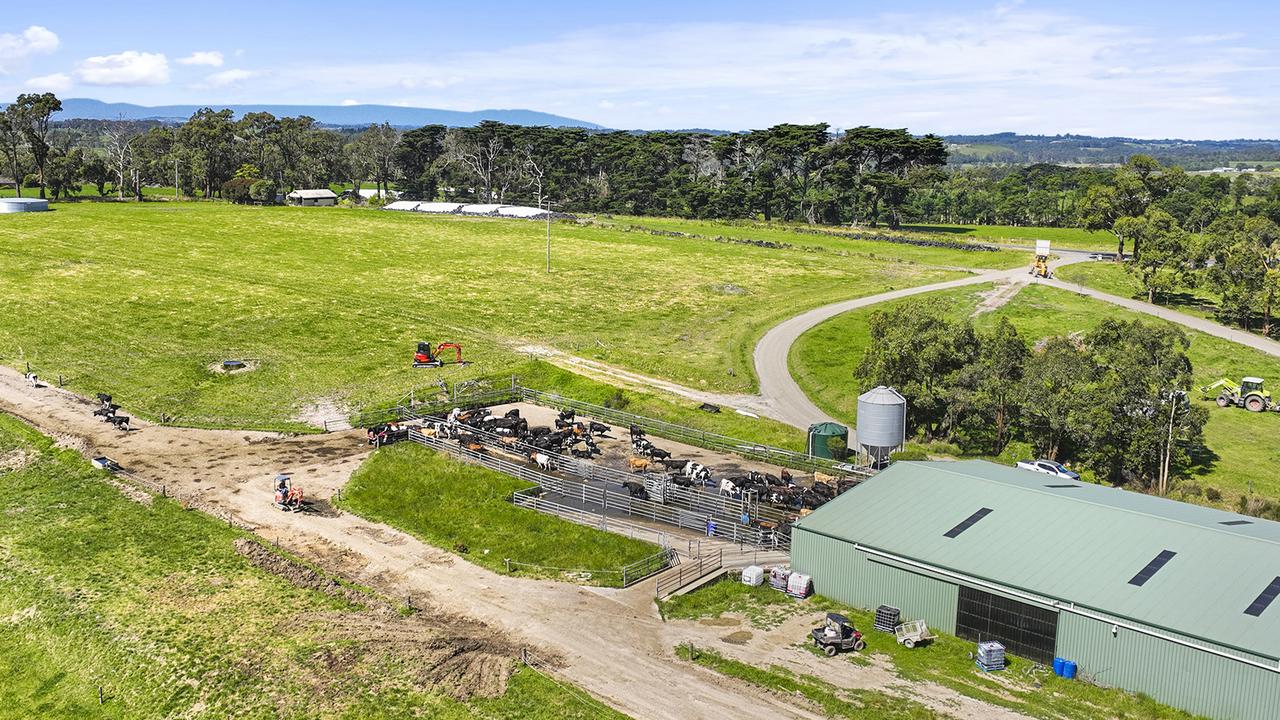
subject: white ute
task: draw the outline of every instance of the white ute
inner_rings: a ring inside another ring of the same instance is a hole
[[[1066,468],[1061,464],[1050,460],[1040,459],[1034,460],[1017,461],[1015,467],[1070,480],[1080,480],[1080,475]]]

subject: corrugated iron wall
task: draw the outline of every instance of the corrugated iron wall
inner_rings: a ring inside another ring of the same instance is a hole
[[[1250,666],[1123,628],[1112,635],[1111,624],[1062,611],[1059,616],[1058,655],[1077,662],[1080,673],[1095,676],[1099,683],[1144,693],[1157,701],[1210,717],[1225,720],[1274,720],[1280,711],[1280,673]]]
[[[925,620],[930,627],[954,635],[959,590],[956,585],[877,562],[847,542],[795,529],[792,536],[792,566],[794,570],[813,576],[815,592],[849,605],[871,610],[884,603],[901,608],[904,618]]]

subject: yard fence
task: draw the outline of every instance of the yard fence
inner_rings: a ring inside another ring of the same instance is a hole
[[[655,586],[655,598],[664,599],[691,583],[723,568],[723,549],[717,551],[699,555],[687,562],[681,564],[679,568],[660,578]]]

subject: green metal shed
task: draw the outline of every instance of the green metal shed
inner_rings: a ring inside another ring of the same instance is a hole
[[[999,639],[1015,654],[1046,662],[1057,656],[1077,661],[1083,674],[1213,718],[1271,719],[1280,705],[1280,601],[1269,604],[1280,592],[1280,523],[978,461],[960,462],[899,462],[795,523],[792,536],[792,567],[813,576],[816,592],[866,608],[888,603],[945,631],[973,639]]]

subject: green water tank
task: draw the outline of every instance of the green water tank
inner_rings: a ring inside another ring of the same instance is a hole
[[[848,439],[848,428],[837,423],[829,422],[824,422],[811,425],[808,430],[807,453],[812,456],[830,459],[834,459],[828,444],[830,438],[837,437],[841,439],[847,447]]]

